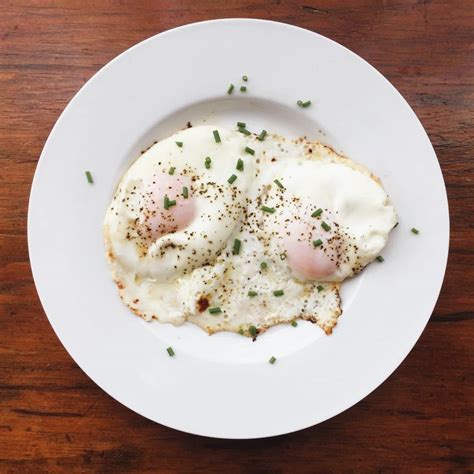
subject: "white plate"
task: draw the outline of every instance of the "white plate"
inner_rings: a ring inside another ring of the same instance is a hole
[[[222,438],[257,438],[287,433],[322,422],[355,404],[382,383],[408,354],[428,321],[442,283],[447,258],[449,228],[446,192],[436,156],[424,129],[407,103],[386,79],[354,53],[318,34],[280,23],[255,20],[233,19],[192,24],[157,35],[126,51],[97,73],[78,93],[64,111],[47,140],[36,171],[31,194],[28,221],[29,250],[35,282],[47,316],[66,349],[85,372],[110,395],[133,410],[157,422],[187,432]],[[292,137],[303,135],[319,138],[380,175],[401,219],[383,253],[386,262],[373,264],[344,287],[343,300],[344,313],[331,337],[310,323],[272,328],[255,342],[231,333],[210,336],[189,323],[179,328],[158,323],[147,324],[132,315],[119,299],[105,260],[102,239],[102,219],[119,177],[144,147],[184,126],[186,122],[234,125],[237,120],[245,121],[252,130],[266,129]],[[242,74],[249,75],[248,93],[225,94],[230,82],[239,85]],[[305,110],[296,106],[297,99],[312,99],[313,105]],[[89,186],[83,171],[91,169],[95,182]],[[172,345],[177,355],[171,359],[164,349]],[[417,237],[409,231],[413,225],[421,230]],[[273,366],[267,362],[272,354],[279,359]]]

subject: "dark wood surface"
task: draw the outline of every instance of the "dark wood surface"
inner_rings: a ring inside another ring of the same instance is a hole
[[[470,1],[361,0],[243,1],[95,1],[0,0],[0,435],[0,471],[87,470],[185,472],[271,472],[364,471],[470,471],[474,470],[473,370],[474,260],[473,256],[474,190],[474,3]],[[403,94],[423,122],[441,162],[449,196],[451,219],[451,251],[444,286],[432,317],[418,344],[396,372],[377,390],[353,408],[316,427],[282,437],[250,441],[227,441],[197,437],[160,426],[126,409],[102,391],[78,368],[55,336],[38,301],[29,266],[26,236],[26,217],[30,185],[41,149],[56,119],[76,91],[103,65],[134,43],[174,26],[206,19],[244,16],[271,19],[291,23],[321,33],[347,46],[377,67]]]

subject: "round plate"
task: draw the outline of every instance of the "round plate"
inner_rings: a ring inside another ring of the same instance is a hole
[[[233,19],[190,24],[152,37],[120,55],[94,76],[67,106],[47,140],[36,171],[31,194],[28,221],[29,249],[34,278],[45,312],[66,349],[89,377],[119,402],[156,422],[187,432],[222,438],[256,438],[283,434],[317,424],[349,408],[381,384],[404,359],[420,335],[431,314],[442,283],[447,258],[449,227],[446,191],[435,153],[425,132],[411,108],[388,81],[357,55],[323,36],[284,24],[259,20]],[[210,336],[189,323],[177,328],[156,322],[148,324],[133,316],[120,300],[105,259],[102,237],[102,220],[120,176],[144,148],[190,123],[234,126],[237,120],[244,121],[251,130],[265,129],[292,138],[302,135],[322,141],[369,168],[380,177],[398,212],[400,225],[393,231],[382,264],[375,262],[357,277],[343,284],[343,314],[332,336],[327,336],[315,325],[300,322],[296,329],[286,324],[273,328],[253,342],[236,334],[222,333]],[[304,109],[296,106],[297,99],[312,99],[312,106]],[[249,76],[246,93],[239,92],[243,73]],[[90,170],[95,180],[91,186],[85,178],[84,170]],[[176,356],[169,357],[165,348],[173,346]],[[236,86],[232,95],[226,94],[230,82]],[[271,355],[278,358],[274,365],[267,363]],[[420,229],[420,235],[410,233],[412,226]]]

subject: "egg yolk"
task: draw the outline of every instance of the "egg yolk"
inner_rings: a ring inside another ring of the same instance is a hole
[[[155,174],[152,179],[144,183],[146,192],[144,198],[145,203],[141,212],[143,219],[142,224],[146,229],[147,235],[155,240],[163,235],[181,230],[186,227],[193,221],[196,211],[196,205],[195,200],[191,195],[191,180],[187,176],[171,175],[167,173]],[[168,199],[168,205],[164,202]]]
[[[320,232],[317,230],[313,230],[311,226],[300,222],[295,222],[288,228],[290,235],[285,236],[284,241],[284,246],[286,251],[288,264],[293,273],[298,277],[309,280],[321,280],[335,273],[337,269],[335,251],[327,240],[329,236],[327,232]],[[322,240],[322,244],[317,246],[313,243]]]

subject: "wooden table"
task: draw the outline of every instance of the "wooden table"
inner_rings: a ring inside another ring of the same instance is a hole
[[[0,471],[87,470],[186,472],[259,472],[373,471],[377,470],[472,471],[474,467],[473,385],[474,247],[474,133],[474,4],[470,1],[361,0],[243,1],[95,1],[0,0],[0,467]],[[377,67],[407,99],[423,123],[435,147],[446,180],[451,212],[451,252],[444,286],[432,318],[416,347],[390,379],[355,407],[320,425],[291,435],[255,441],[229,441],[197,437],[160,426],[124,408],[95,385],[74,363],[54,334],[39,303],[29,267],[26,236],[26,218],[30,186],[41,149],[56,119],[77,90],[102,66],[129,46],[166,29],[205,19],[244,16],[289,22],[322,33],[348,47]]]

